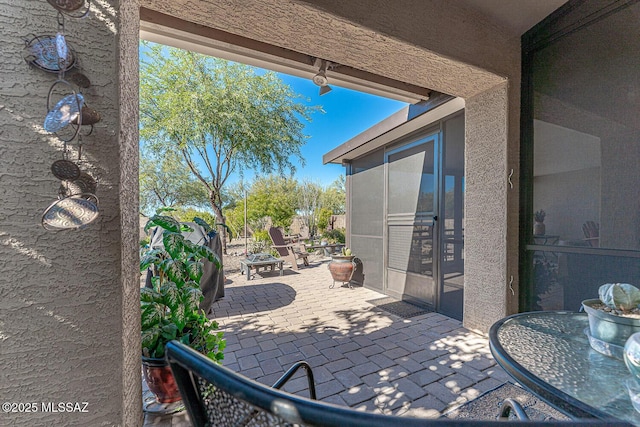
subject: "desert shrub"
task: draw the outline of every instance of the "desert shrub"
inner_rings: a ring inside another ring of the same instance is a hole
[[[253,240],[255,241],[266,242],[270,242],[270,237],[267,230],[258,230],[253,232]]]
[[[323,232],[322,237],[330,241],[338,243],[345,243],[345,230],[343,229],[333,229],[335,230],[330,230]]]
[[[317,223],[319,231],[324,234],[324,233],[328,226],[333,213],[330,209],[324,208],[322,208],[318,216],[318,223]]]
[[[139,241],[139,243],[141,248],[147,248],[150,243],[150,238],[151,237],[147,236],[143,238]]]
[[[270,253],[272,252],[270,248],[271,244],[271,240],[267,230],[257,230],[253,232],[253,241],[249,245],[249,253]]]
[[[207,211],[190,208],[182,208],[180,207],[175,209],[173,216],[182,222],[192,222],[194,217],[198,217],[202,219],[212,226],[217,222],[214,215]]]

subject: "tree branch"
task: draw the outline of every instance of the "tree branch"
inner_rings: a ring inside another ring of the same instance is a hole
[[[201,181],[209,191],[213,191],[212,190],[209,183],[200,173],[195,166],[193,162],[188,153],[188,149],[185,148],[180,150],[189,168],[199,181]]]

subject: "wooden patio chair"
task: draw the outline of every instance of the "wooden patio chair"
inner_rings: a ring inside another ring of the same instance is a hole
[[[308,258],[308,254],[302,251],[299,246],[291,243],[286,243],[283,235],[280,229],[271,226],[268,231],[273,244],[272,247],[278,252],[279,256],[291,264],[294,270],[298,270],[297,260],[302,259],[305,266],[309,266]]]

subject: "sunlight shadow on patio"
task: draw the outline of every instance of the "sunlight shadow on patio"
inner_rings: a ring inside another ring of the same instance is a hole
[[[248,315],[263,312],[268,312],[279,309],[292,303],[296,297],[296,291],[291,286],[281,283],[275,282],[256,285],[234,286],[225,291],[229,295],[213,304],[212,310],[214,318],[225,317],[239,315]],[[232,298],[237,294],[242,295],[242,304],[233,304]]]
[[[213,305],[214,311],[228,342],[224,365],[262,383],[271,384],[293,363],[303,359],[313,365],[319,399],[361,410],[389,414],[435,418],[450,409],[502,384],[506,379],[490,356],[486,339],[463,328],[460,322],[435,313],[426,313],[406,320],[382,311],[366,301],[381,295],[364,288],[329,289],[330,277],[328,269],[300,269],[299,275],[292,275],[274,283],[268,278],[250,281],[245,285],[229,287],[227,297]],[[286,386],[285,391],[305,394],[304,378],[295,378]]]

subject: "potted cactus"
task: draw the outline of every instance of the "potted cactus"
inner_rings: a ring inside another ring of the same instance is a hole
[[[589,318],[589,328],[590,336],[605,343],[623,348],[626,341],[634,332],[640,332],[640,290],[633,285],[622,283],[612,283],[599,286],[599,299],[589,299],[581,302]]]
[[[349,283],[352,277],[355,266],[354,261],[355,256],[352,253],[351,249],[345,247],[341,249],[341,253],[332,255],[332,260],[328,265],[328,269],[330,270],[334,283],[337,282]]]

